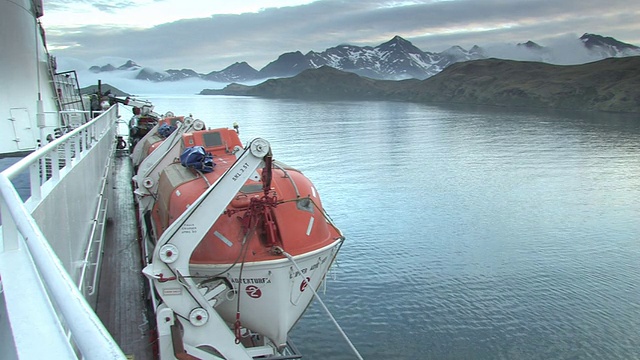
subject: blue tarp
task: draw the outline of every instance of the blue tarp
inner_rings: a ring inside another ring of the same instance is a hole
[[[181,164],[186,167],[201,171],[205,173],[212,172],[215,166],[212,154],[205,151],[204,147],[200,146],[195,146],[193,147],[189,147],[184,150],[180,157]]]
[[[178,128],[175,126],[166,124],[162,124],[157,130],[158,134],[165,138],[169,136],[172,132],[176,130]]]

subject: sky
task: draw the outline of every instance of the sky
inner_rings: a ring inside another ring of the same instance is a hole
[[[376,46],[398,35],[410,41],[423,51],[439,52],[457,44],[468,50],[474,45],[485,47],[521,43],[530,40],[546,46],[564,41],[576,41],[584,32],[608,36],[640,47],[640,1],[636,0],[318,0],[89,0],[44,0],[45,15],[41,20],[46,31],[49,51],[55,56],[76,67],[108,64],[118,66],[128,59],[157,71],[188,68],[204,74],[221,70],[234,63],[245,61],[258,70],[277,58],[282,53],[296,51],[321,51],[341,44]]]

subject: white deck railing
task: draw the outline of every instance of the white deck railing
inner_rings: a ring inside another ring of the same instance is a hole
[[[85,270],[76,271],[74,261],[62,261],[39,224],[50,222],[58,216],[64,219],[64,213],[58,214],[47,204],[48,196],[55,198],[50,200],[56,203],[61,197],[59,187],[66,191],[64,184],[78,168],[82,169],[92,162],[103,170],[97,175],[99,181],[104,176],[104,163],[114,150],[117,115],[117,107],[114,106],[99,117],[39,149],[0,174],[0,214],[2,221],[2,237],[0,243],[0,305],[4,301],[5,309],[0,306],[0,328],[0,344],[13,344],[15,352],[2,348],[3,356],[22,359],[67,358],[102,359],[125,359],[124,355],[95,313],[75,283],[70,272],[85,274]],[[29,173],[31,197],[23,202],[11,181],[20,173]],[[71,204],[71,206],[89,206],[89,213],[94,212],[99,199],[90,204]],[[79,224],[61,224],[62,228],[71,228]],[[94,192],[99,196],[104,189],[97,188]],[[104,180],[97,183],[104,187]],[[70,204],[59,204],[62,208]]]

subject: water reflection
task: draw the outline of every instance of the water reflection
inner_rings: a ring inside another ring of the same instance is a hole
[[[637,117],[617,114],[569,113],[554,111],[512,111],[499,108],[441,107],[389,102],[309,102],[218,97],[153,98],[157,108],[182,113],[192,112],[212,126],[226,126],[238,121],[244,142],[258,135],[271,141],[276,158],[302,170],[317,186],[327,210],[347,237],[335,271],[336,279],[329,281],[325,302],[366,359],[438,359],[587,358],[640,358],[640,297],[640,273],[636,270],[640,253],[640,177],[640,149],[637,141],[640,128]],[[314,304],[290,335],[308,359],[350,359],[354,357],[319,307]]]

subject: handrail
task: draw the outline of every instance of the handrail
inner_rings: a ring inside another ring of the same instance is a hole
[[[57,306],[63,315],[84,358],[89,359],[121,359],[125,358],[123,353],[78,289],[48,243],[32,217],[27,211],[13,185],[5,174],[0,172],[0,192],[18,231],[24,237],[27,247]]]
[[[98,255],[95,265],[95,267],[92,280],[92,284],[89,286],[90,290],[88,295],[93,296],[96,292],[96,285],[98,282],[98,276],[100,272],[101,268],[101,261],[103,256]],[[104,229],[103,227],[101,236],[100,234],[100,239],[98,249],[98,253],[101,254],[103,250],[104,246]],[[104,221],[106,216],[106,206],[108,206],[108,199],[105,199],[104,204],[105,209],[102,210],[105,214],[102,219],[103,223],[102,225],[104,228]]]
[[[294,189],[296,194],[296,198],[300,198],[300,194],[298,190],[297,186],[293,180],[289,175],[285,168],[281,166],[274,162],[273,166],[277,168],[283,172],[284,176],[284,177],[289,179]]]
[[[103,245],[104,223],[106,216],[106,208],[108,205],[108,199],[105,195],[106,189],[108,172],[110,171],[110,161],[108,161],[103,177],[99,194],[99,200],[96,207],[88,242],[85,251],[85,256],[83,260],[83,264],[80,277],[77,283],[79,288],[84,284],[87,268],[91,265],[95,265],[94,273],[92,277],[92,284],[88,288],[90,289],[88,295],[91,296],[95,293],[98,276],[100,269],[100,254],[103,250]],[[99,223],[102,227],[100,229],[100,237],[98,249],[98,259],[95,263],[91,264],[89,259],[92,252],[91,250],[93,247]]]
[[[57,151],[58,147],[71,140],[83,131],[90,129],[102,119],[98,117],[75,129],[71,132],[66,134],[39,148],[37,152],[33,152],[3,172],[9,179],[13,179],[18,174],[25,170],[32,164],[42,158],[43,153],[48,153],[52,151]],[[103,114],[107,114],[111,111],[115,111],[113,107]],[[101,129],[103,133],[106,129]]]
[[[37,201],[44,187],[50,187],[54,185],[46,183],[53,178],[52,184],[66,173],[57,173],[58,162],[57,151],[64,150],[65,167],[72,166],[100,141],[116,141],[106,137],[116,124],[117,109],[113,107],[97,118],[60,137],[27,156],[0,174],[0,200],[3,222],[0,255],[29,251],[27,255],[20,258],[20,265],[35,268],[46,287],[46,292],[39,283],[24,283],[23,287],[41,293],[43,297],[48,297],[58,311],[54,314],[51,307],[31,308],[30,312],[41,313],[47,317],[54,317],[69,330],[82,359],[125,359],[124,354],[102,323],[76,285],[44,235],[42,231],[15,189],[11,179],[26,170],[30,171],[31,190]],[[7,268],[1,275],[3,281],[8,280],[17,281],[20,275]],[[12,311],[7,302],[7,309],[11,320],[15,315],[16,321],[20,321],[20,314]],[[51,176],[47,176],[45,164],[51,161]],[[23,350],[32,343],[36,343],[41,339],[32,339],[23,345]],[[30,336],[21,332],[16,336],[24,341]]]

